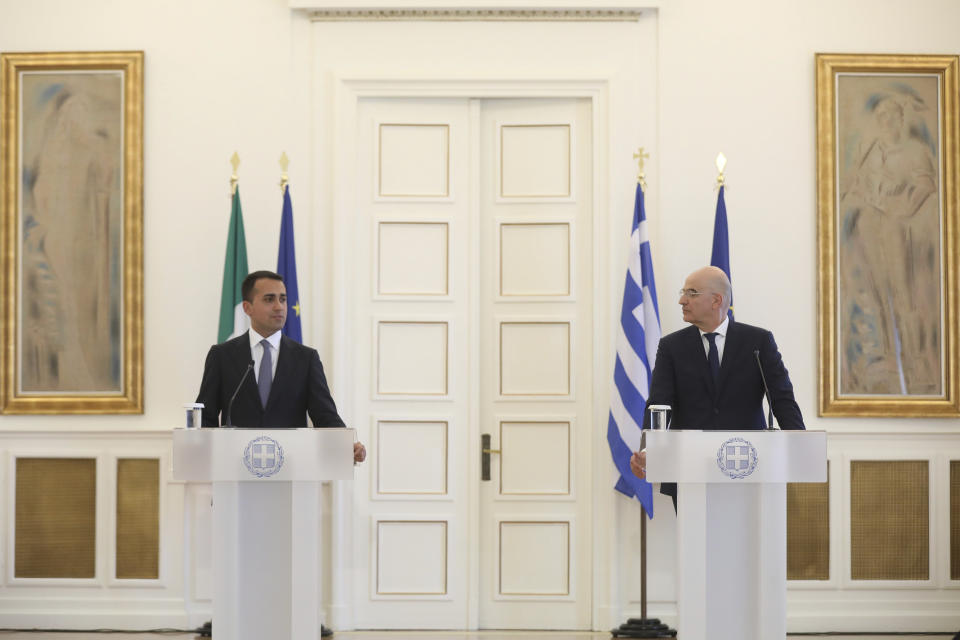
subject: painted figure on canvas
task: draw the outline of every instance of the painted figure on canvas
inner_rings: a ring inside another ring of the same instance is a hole
[[[123,80],[118,72],[84,73],[26,73],[22,81],[22,259],[20,337],[21,388],[25,392],[121,392],[121,280]]]
[[[939,175],[938,87],[936,76],[881,77],[843,74],[838,80],[838,265],[838,316],[841,394],[938,396],[942,394],[942,272],[940,180]]]

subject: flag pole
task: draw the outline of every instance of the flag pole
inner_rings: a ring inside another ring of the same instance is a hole
[[[724,171],[727,159],[721,151],[717,156],[715,162],[718,171],[717,184],[717,188],[725,186],[725,176]]]
[[[721,151],[717,156],[715,162],[718,173],[715,188],[718,190],[710,264],[721,269],[732,283],[732,275],[730,267],[729,234],[725,200],[725,176],[724,172],[727,159]],[[728,316],[731,322],[734,318],[734,302],[732,294],[729,303]]]
[[[641,618],[629,618],[627,622],[610,632],[614,638],[667,638],[676,637],[677,632],[656,618],[651,619],[647,617],[647,513],[642,501],[640,515],[641,523],[640,559],[641,563],[640,579],[641,597]],[[645,194],[647,185],[645,179],[644,162],[649,156],[641,146],[633,156],[638,164],[637,183],[641,191]],[[645,433],[641,432],[640,449],[645,448]]]
[[[231,197],[235,194],[238,187],[238,168],[240,164],[240,159],[236,150],[231,157],[230,162],[233,170],[230,179],[230,191]]]
[[[285,283],[289,313],[282,329],[283,335],[297,342],[302,342],[302,309],[299,293],[296,264],[293,215],[291,198],[289,187],[288,169],[290,162],[289,158],[284,151],[278,160],[281,170],[281,177],[279,185],[281,190],[282,202],[277,267],[277,272]]]
[[[220,315],[218,323],[218,344],[249,329],[249,317],[243,312],[242,305],[241,284],[248,272],[247,252],[238,185],[238,170],[240,163],[239,154],[235,151],[229,160],[233,170],[230,179],[230,194],[231,206],[224,263],[223,282],[221,293]]]
[[[281,179],[279,185],[282,193],[286,190],[289,180],[288,175],[289,159],[284,150],[279,160],[279,164],[281,168]]]

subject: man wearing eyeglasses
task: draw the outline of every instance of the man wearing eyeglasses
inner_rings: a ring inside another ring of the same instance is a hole
[[[761,368],[769,389],[773,412],[780,427],[784,429],[804,429],[802,414],[795,400],[792,385],[772,334],[769,330],[733,321],[728,315],[731,297],[731,285],[725,273],[717,267],[707,266],[688,275],[679,298],[684,320],[692,325],[661,338],[651,379],[648,405],[668,405],[672,407],[671,429],[730,430],[762,429],[766,427],[762,405],[764,390]],[[640,479],[645,477],[645,450],[634,454],[631,460],[631,469]],[[660,492],[676,498],[676,486],[664,483]],[[645,412],[643,428],[649,428],[649,412]]]

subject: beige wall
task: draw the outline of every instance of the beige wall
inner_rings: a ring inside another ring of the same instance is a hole
[[[327,175],[313,175],[310,28],[305,16],[291,11],[283,0],[126,2],[37,0],[29,2],[0,2],[0,48],[12,51],[142,49],[146,52],[145,169],[146,414],[140,418],[2,418],[3,428],[42,421],[54,425],[131,425],[158,428],[180,421],[178,405],[195,394],[203,355],[215,336],[228,200],[229,155],[238,150],[242,160],[240,175],[251,266],[274,266],[278,233],[280,152],[288,152],[306,322],[305,337],[325,350],[330,336],[324,320],[327,287],[322,285],[328,247],[311,245],[321,221],[311,221],[312,198],[321,198]],[[651,214],[659,223],[653,241],[665,330],[680,326],[671,292],[690,269],[709,258],[714,200],[714,156],[721,150],[729,157],[727,201],[731,228],[732,269],[739,319],[775,328],[798,389],[800,405],[810,419],[815,416],[815,155],[813,54],[817,51],[951,53],[960,50],[960,4],[946,0],[917,3],[846,1],[793,2],[665,0],[658,6],[659,85],[638,90],[657,96],[658,139],[635,141],[659,150],[650,167]],[[782,251],[777,238],[790,238],[790,251]],[[588,43],[582,43],[585,67],[590,64]]]
[[[133,417],[1,417],[0,428],[47,426],[59,428],[164,428],[182,422],[180,405],[195,398],[206,349],[215,342],[227,225],[229,218],[229,157],[237,150],[241,159],[239,174],[250,267],[276,269],[280,203],[278,159],[284,150],[291,159],[289,174],[294,205],[301,295],[306,309],[305,337],[316,340],[324,323],[316,305],[311,272],[322,267],[324,252],[311,252],[310,180],[309,57],[308,21],[291,13],[283,0],[176,2],[10,2],[0,2],[0,47],[3,51],[106,50],[145,50],[144,218],[145,320],[145,415]]]
[[[817,417],[816,157],[814,53],[921,53],[954,54],[960,52],[960,5],[950,1],[917,3],[842,1],[788,2],[665,0],[660,7],[660,110],[658,174],[660,233],[653,239],[664,329],[678,328],[681,323],[673,295],[687,272],[709,258],[712,236],[712,213],[717,195],[710,189],[717,173],[712,161],[720,150],[728,157],[726,199],[731,235],[731,267],[738,320],[773,329],[791,374],[808,427],[850,430],[901,430],[908,427],[939,432],[958,430],[958,420],[824,420]]]
[[[528,56],[545,54],[519,23],[403,23],[411,43],[439,51],[457,47],[471,33],[499,29],[512,44],[484,59],[444,55],[429,69],[403,68],[401,56],[370,35],[398,24],[327,23],[317,28],[282,0],[0,1],[0,51],[144,49],[145,53],[145,413],[141,416],[1,416],[0,432],[44,428],[68,430],[109,429],[163,430],[182,421],[180,405],[196,396],[205,351],[215,339],[229,203],[229,156],[237,150],[243,160],[239,171],[250,268],[275,268],[280,205],[278,156],[285,150],[290,157],[305,340],[319,347],[340,398],[333,346],[331,161],[332,79],[322,58],[355,61],[358,69],[387,69],[412,75],[492,68],[522,75]],[[611,133],[609,181],[623,189],[609,195],[608,237],[625,236],[610,257],[606,323],[613,325],[622,285],[626,233],[632,208],[632,149],[643,144],[650,152],[648,210],[664,331],[681,328],[674,295],[687,272],[709,260],[716,192],[714,158],[719,150],[729,157],[727,203],[738,320],[773,328],[792,376],[808,426],[842,432],[958,434],[960,420],[825,420],[817,417],[816,286],[816,169],[814,52],[960,53],[960,4],[950,0],[927,0],[910,4],[888,0],[727,0],[661,0],[645,13],[638,31],[656,40],[655,55],[644,59],[645,46],[625,51],[622,59],[596,58],[592,38],[608,37],[610,30],[549,22],[537,28],[571,32],[570,48],[580,59],[557,72],[564,77],[604,73],[619,87],[611,102],[611,122],[627,122],[623,109],[635,108],[635,122]],[[632,608],[629,576],[597,588],[594,605],[602,626]],[[879,436],[862,438],[874,451],[890,447]],[[625,43],[637,25],[612,26]],[[656,522],[654,535],[670,538],[670,525]],[[660,600],[671,600],[670,576],[661,585]],[[662,566],[653,570],[669,572],[670,545],[666,543]],[[628,531],[618,543],[627,549],[635,542]],[[606,487],[596,487],[599,500],[611,500]],[[935,596],[949,610],[950,594]]]
[[[311,215],[322,207],[330,170],[313,152],[312,138],[325,142],[311,109],[329,98],[321,85],[312,97],[311,30],[306,16],[291,11],[283,0],[126,2],[37,0],[29,2],[0,2],[0,49],[10,51],[143,49],[145,53],[145,267],[146,413],[141,417],[33,418],[2,417],[0,429],[32,425],[160,428],[180,422],[179,405],[195,395],[204,353],[215,337],[229,201],[229,155],[240,152],[240,181],[251,267],[275,267],[280,198],[278,157],[283,150],[290,156],[301,292],[305,309],[305,339],[329,351],[326,221]],[[819,425],[816,415],[816,310],[814,73],[813,54],[817,51],[951,53],[960,51],[960,4],[946,0],[917,3],[846,1],[793,2],[664,0],[657,9],[658,85],[636,87],[657,104],[656,140],[629,140],[655,150],[649,170],[652,240],[665,331],[681,326],[673,294],[687,272],[709,259],[715,193],[713,160],[719,150],[729,157],[727,203],[730,221],[732,268],[739,319],[774,328],[798,390],[798,400],[809,421]],[[956,428],[956,422],[924,420],[925,427]],[[586,67],[591,65],[589,42],[580,42]],[[443,24],[427,23],[423,29],[442,33]],[[352,22],[329,27],[353,30]],[[898,430],[904,424],[880,421]],[[362,45],[375,50],[376,39]]]

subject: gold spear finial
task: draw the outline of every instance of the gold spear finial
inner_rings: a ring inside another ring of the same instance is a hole
[[[238,175],[237,175],[239,164],[240,166],[240,160],[237,152],[235,151],[230,160],[233,170],[230,180],[231,196],[235,194],[237,189],[238,183]]]
[[[645,159],[650,158],[649,154],[645,152],[643,147],[639,147],[637,152],[633,154],[633,158],[638,161],[638,167],[637,182],[645,192],[646,186],[644,169]]]
[[[717,183],[718,187],[725,185],[725,178],[724,171],[727,160],[724,154],[720,152],[717,157],[715,162],[718,172]]]
[[[289,159],[287,155],[284,151],[280,157],[279,162],[280,167],[282,172],[281,176],[280,185],[282,194],[286,188],[289,181],[287,173],[289,165]]]

